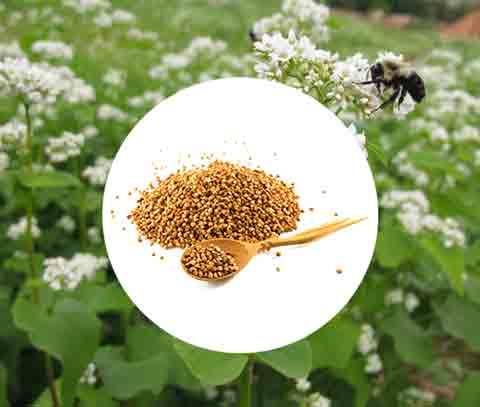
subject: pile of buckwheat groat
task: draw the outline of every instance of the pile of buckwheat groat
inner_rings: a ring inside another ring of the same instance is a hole
[[[215,161],[206,166],[185,170],[180,170],[164,179],[157,178],[156,182],[140,193],[136,206],[128,217],[134,223],[141,238],[160,245],[165,248],[186,248],[197,242],[213,238],[229,238],[249,242],[257,242],[296,229],[301,212],[293,186],[263,171],[223,161]]]

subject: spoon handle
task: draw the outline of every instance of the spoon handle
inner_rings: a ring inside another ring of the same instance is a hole
[[[262,243],[262,248],[267,250],[274,247],[303,244],[314,241],[340,230],[360,222],[366,219],[366,217],[353,219],[349,218],[340,219],[330,222],[328,222],[319,226],[285,238],[276,238],[267,240]]]

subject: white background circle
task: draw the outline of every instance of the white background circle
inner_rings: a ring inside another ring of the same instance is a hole
[[[183,90],[159,104],[138,123],[123,143],[113,163],[105,189],[103,211],[104,234],[109,257],[119,281],[136,306],[158,326],[182,340],[211,350],[242,353],[268,351],[300,340],[323,326],[345,306],[361,282],[373,254],[377,232],[378,212],[374,181],[365,157],[354,137],[336,116],[312,98],[290,87],[257,79],[235,78],[207,82]],[[187,160],[197,163],[201,153],[210,153],[229,161],[248,162],[295,184],[304,213],[297,231],[331,220],[335,212],[340,216],[368,216],[367,220],[312,244],[281,249],[282,257],[275,257],[273,253],[256,256],[240,274],[223,284],[214,284],[194,280],[180,269],[181,249],[166,250],[146,242],[138,242],[135,228],[126,217],[134,207],[138,195],[134,188],[144,189],[158,172],[162,177],[171,173]]]

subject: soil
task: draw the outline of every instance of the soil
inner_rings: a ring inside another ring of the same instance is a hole
[[[442,33],[447,36],[452,37],[461,37],[480,38],[480,8],[466,15],[455,22],[447,26],[442,29]]]

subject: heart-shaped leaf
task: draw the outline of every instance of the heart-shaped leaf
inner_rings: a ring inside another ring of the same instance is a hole
[[[312,349],[313,359],[313,368],[328,367],[342,369],[346,367],[355,349],[360,332],[359,325],[350,320],[337,318],[327,324],[309,337],[309,341]]]
[[[420,367],[425,368],[431,365],[434,359],[433,346],[432,340],[408,315],[405,311],[399,309],[392,315],[384,320],[381,326],[382,330],[393,337],[396,349],[401,358],[406,362]]]
[[[287,377],[296,378],[304,377],[308,375],[312,367],[312,352],[310,344],[307,340],[303,340],[289,345],[285,347],[266,352],[257,353],[256,355],[258,359]]]
[[[79,379],[88,363],[92,361],[100,339],[101,325],[93,313],[88,310],[86,306],[79,302],[71,299],[65,299],[58,302],[54,308],[52,315],[47,315],[42,308],[28,301],[24,297],[19,297],[13,307],[14,320],[17,326],[28,333],[31,341],[35,346],[59,359],[62,363],[63,367],[61,399],[63,407],[72,407]]]
[[[181,341],[175,339],[174,347],[191,371],[202,383],[210,385],[221,385],[231,382],[239,376],[244,368],[248,360],[248,356],[240,354],[230,354],[210,351],[205,349],[196,347]]]

